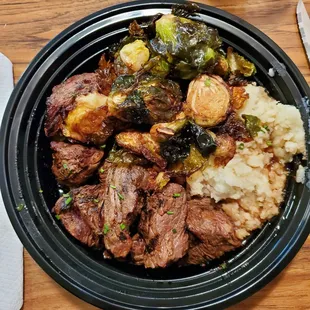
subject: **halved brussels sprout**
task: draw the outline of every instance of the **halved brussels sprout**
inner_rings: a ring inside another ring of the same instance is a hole
[[[138,124],[146,123],[147,124],[153,124],[159,122],[167,122],[173,120],[181,108],[181,104],[182,94],[179,86],[176,82],[158,77],[154,77],[149,75],[143,76],[128,76],[127,79],[122,78],[120,82],[121,77],[118,78],[113,85],[108,101],[109,110],[110,114],[122,120]]]
[[[118,134],[115,138],[118,145],[136,154],[143,156],[150,161],[153,162],[163,169],[166,167],[166,161],[161,157],[160,152],[160,147],[158,143],[153,140],[149,133],[143,133],[135,131],[131,131],[127,132],[123,132]]]
[[[183,160],[180,160],[170,166],[168,169],[174,173],[179,174],[189,175],[198,170],[206,163],[207,159],[204,157],[202,155],[198,149],[193,143],[190,147],[189,155],[182,161]]]
[[[224,81],[218,76],[201,75],[193,80],[189,85],[186,101],[184,105],[184,113],[195,121],[199,125],[203,127],[209,127],[214,126],[225,120],[230,108],[230,95],[229,90]]]
[[[214,163],[217,166],[221,165],[225,166],[234,156],[236,151],[236,143],[234,139],[235,138],[233,138],[227,134],[216,135],[216,144],[217,146],[215,151],[212,155]]]
[[[211,131],[205,130],[193,122],[190,122],[185,126],[175,135],[160,144],[160,152],[163,158],[167,160],[168,163],[172,164],[184,160],[188,157],[190,153],[190,149],[191,145],[195,145],[195,146],[204,157],[215,151],[216,146],[215,139],[214,141],[215,135]]]
[[[161,123],[153,125],[151,129],[150,128],[150,133],[153,139],[158,142],[163,142],[178,133],[186,124],[187,126],[188,120],[185,118],[181,119],[178,119],[172,122],[168,123]]]
[[[156,21],[156,38],[150,41],[151,46],[155,53],[164,56],[169,63],[173,64],[174,75],[183,79],[192,79],[198,72],[202,72],[213,66],[216,62],[217,53],[216,51],[221,45],[221,40],[216,29],[207,26],[203,23],[191,20],[186,18],[168,14],[169,15],[164,15]]]
[[[230,69],[231,73],[232,73],[236,75],[242,75],[246,77],[252,76],[252,75],[256,73],[256,69],[254,64],[247,60],[242,56],[235,52],[233,52],[233,48],[229,47],[227,50],[227,59]]]
[[[149,59],[150,55],[149,49],[146,47],[146,43],[144,41],[140,40],[135,40],[134,42],[124,45],[120,51],[120,57],[124,64],[134,72],[138,71],[146,64]]]

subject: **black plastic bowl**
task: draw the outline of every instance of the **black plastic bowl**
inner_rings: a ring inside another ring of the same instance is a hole
[[[181,2],[175,0],[162,2],[158,1],[126,3],[102,10],[74,24],[55,38],[37,55],[21,78],[12,95],[5,113],[1,129],[1,166],[3,171],[0,175],[2,193],[9,217],[19,237],[28,251],[41,267],[60,284],[76,295],[89,302],[105,309],[119,308],[128,309],[153,309],[157,308],[198,309],[213,307],[220,308],[226,307],[254,293],[278,274],[296,254],[308,235],[310,227],[309,185],[296,184],[293,176],[289,177],[285,200],[280,215],[248,239],[244,247],[205,267],[169,268],[155,271],[119,262],[103,260],[101,254],[84,247],[66,233],[50,212],[58,196],[57,184],[50,170],[51,158],[48,139],[44,136],[43,127],[46,97],[50,95],[53,86],[60,83],[71,75],[94,70],[103,51],[110,45],[126,35],[128,24],[135,18],[139,22],[148,20],[157,13],[168,13],[172,4]],[[225,43],[229,44],[256,64],[258,71],[256,77],[258,83],[262,83],[274,97],[284,103],[297,106],[301,113],[309,143],[309,110],[307,110],[307,98],[310,94],[308,86],[298,69],[280,48],[261,32],[241,19],[213,7],[201,5],[201,13],[196,18],[217,28]],[[277,74],[272,79],[267,73],[272,66]],[[22,202],[26,207],[19,213],[15,207]],[[224,260],[228,262],[226,269],[217,268]],[[305,163],[309,166],[309,156]],[[310,155],[308,142],[307,147]]]

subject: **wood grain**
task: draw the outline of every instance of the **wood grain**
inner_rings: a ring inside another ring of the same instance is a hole
[[[108,6],[126,1],[108,0],[72,0],[68,1],[58,0],[0,0],[0,51],[10,58],[14,65],[14,73],[16,82],[31,60],[48,41],[64,29],[74,22],[89,14]],[[218,7],[236,15],[251,23],[267,34],[272,39],[288,54],[301,71],[309,84],[310,80],[310,72],[299,34],[295,14],[297,0],[205,0],[200,2]],[[310,238],[308,238],[302,249],[287,268],[275,279],[263,289],[246,300],[229,309],[310,309]],[[51,310],[62,309],[74,310],[78,309],[87,310],[96,308],[84,302],[63,289],[41,270],[25,250],[25,271],[24,310],[36,310],[47,309]],[[310,12],[310,0],[303,0],[309,12]]]

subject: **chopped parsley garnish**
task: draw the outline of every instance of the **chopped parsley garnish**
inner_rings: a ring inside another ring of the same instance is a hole
[[[264,125],[263,127],[268,133],[270,131],[270,127],[269,129],[268,125]]]
[[[94,203],[98,203],[100,201],[98,199],[94,199],[93,201]]]
[[[169,215],[173,215],[175,213],[172,211],[167,211],[166,213]]]
[[[126,225],[123,223],[120,224],[120,229],[123,230],[126,228]]]
[[[72,199],[72,197],[68,197],[65,201],[65,205],[67,206],[71,203]]]
[[[65,197],[65,198],[70,196],[69,193],[65,193],[67,194],[64,194],[61,196]]]
[[[109,232],[109,228],[108,224],[104,224],[103,234],[105,235]]]
[[[174,228],[173,227],[172,231],[175,235],[177,232],[178,231]]]
[[[173,198],[176,198],[181,196],[181,194],[179,193],[174,193],[173,196]]]
[[[209,78],[206,79],[204,84],[206,85],[204,86],[210,87],[211,83],[211,79]]]
[[[68,167],[67,163],[64,163],[63,166],[64,169],[68,169]]]
[[[244,143],[240,143],[238,147],[238,149],[243,150],[244,148]]]
[[[124,196],[122,194],[118,193],[117,193],[120,200],[124,200]]]
[[[105,149],[106,147],[105,143],[104,145],[102,145],[101,144],[100,149]]]
[[[222,269],[226,269],[227,267],[227,263],[225,262],[221,264],[220,267]]]
[[[113,189],[116,189],[116,186],[112,185],[109,186]]]
[[[55,218],[58,220],[62,219],[61,218],[61,216],[57,214],[56,213]]]
[[[272,146],[272,141],[268,140],[269,141],[266,141],[267,146]]]
[[[41,189],[40,188],[39,193],[43,193],[43,190]]]
[[[24,205],[20,203],[17,207],[17,209],[16,207],[17,211],[22,211],[24,209]]]
[[[99,172],[102,173],[104,173],[105,170],[102,168],[100,168]]]

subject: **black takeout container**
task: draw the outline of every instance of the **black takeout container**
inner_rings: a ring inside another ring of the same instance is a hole
[[[72,75],[94,70],[102,53],[113,43],[125,36],[130,22],[135,19],[139,22],[147,21],[158,13],[169,13],[171,5],[182,1],[142,1],[120,4],[95,13],[72,25],[51,41],[33,60],[17,84],[7,106],[1,128],[1,167],[0,182],[5,205],[14,228],[25,247],[40,266],[61,285],[84,300],[104,309],[185,309],[224,308],[245,298],[261,288],[278,274],[291,260],[303,244],[310,230],[309,185],[297,184],[294,179],[294,172],[288,179],[285,201],[279,215],[248,239],[243,247],[204,267],[197,266],[180,268],[173,266],[163,270],[150,270],[112,260],[103,260],[101,253],[88,249],[72,238],[52,215],[50,211],[59,195],[55,179],[51,172],[51,153],[49,149],[49,141],[44,135],[43,128],[46,97],[50,95],[53,87]],[[200,4],[201,12],[195,18],[217,28],[223,41],[254,62],[257,68],[256,81],[266,87],[271,95],[283,103],[297,106],[301,113],[306,132],[308,155],[305,164],[309,166],[309,107],[308,103],[309,87],[296,66],[280,48],[259,30],[237,17],[216,8]],[[275,77],[268,76],[269,68],[274,68]],[[15,208],[21,203],[26,206],[21,212]],[[218,268],[225,260],[226,266]]]

